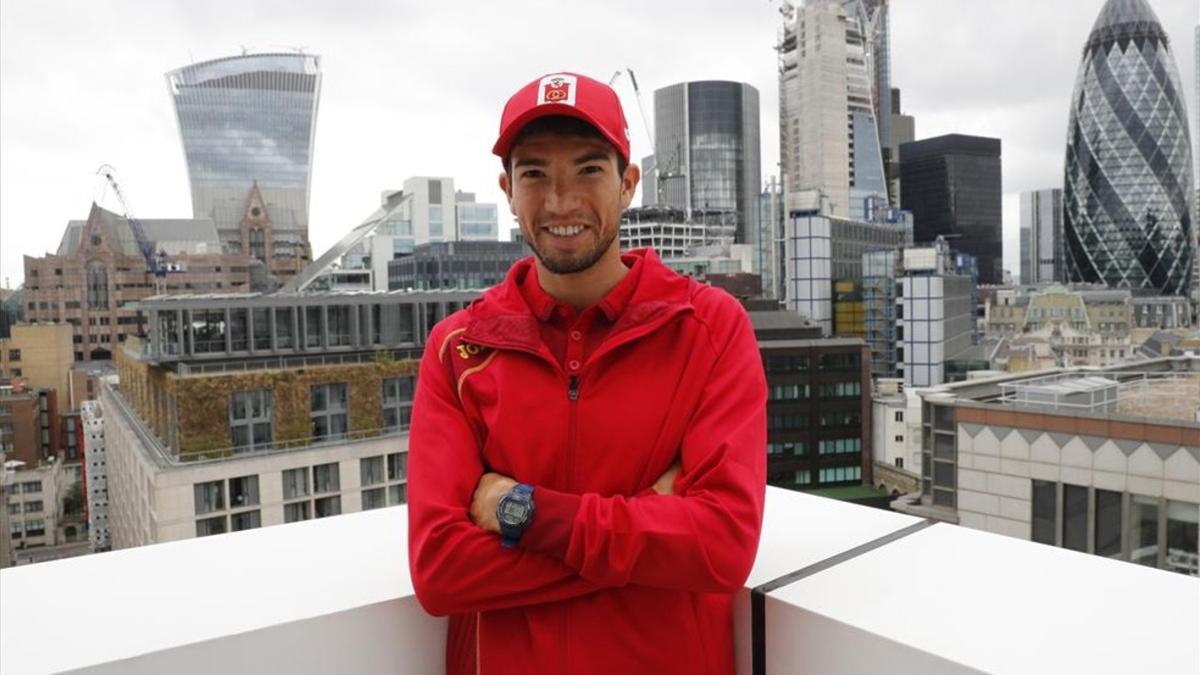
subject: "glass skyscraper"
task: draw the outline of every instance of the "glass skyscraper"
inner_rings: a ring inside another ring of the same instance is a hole
[[[166,76],[177,115],[189,175],[194,216],[213,218],[223,243],[235,249],[241,240],[239,230],[249,190],[257,182],[274,229],[275,245],[289,245],[295,237],[284,236],[289,229],[303,234],[306,241],[313,144],[321,78],[319,56],[297,53],[247,54],[197,63],[169,72]]]
[[[655,148],[653,168],[647,172],[647,181],[643,188],[643,204],[670,205],[690,213],[724,211],[736,214],[736,230],[729,233],[737,243],[755,244],[759,236],[759,198],[761,187],[759,106],[757,89],[747,84],[725,81],[701,81],[675,84],[658,90],[654,94]]]
[[[1184,96],[1166,32],[1145,0],[1107,0],[1085,44],[1071,105],[1064,178],[1064,219],[1065,251],[1068,281],[1102,283],[1115,288],[1148,289],[1174,296],[1189,292],[1195,257],[1192,205],[1192,163]]]

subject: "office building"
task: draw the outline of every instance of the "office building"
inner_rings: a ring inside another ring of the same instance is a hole
[[[311,259],[308,238],[310,193],[316,121],[322,75],[319,56],[300,53],[267,53],[240,55],[191,64],[165,74],[177,118],[190,182],[194,218],[213,220],[222,246],[227,252],[251,254],[274,268],[276,262],[299,271],[298,258]],[[247,197],[255,187],[261,202],[253,216],[265,216],[271,227],[245,223]]]
[[[43,324],[17,324],[11,328],[11,337],[0,339],[0,378],[20,378],[29,389],[51,389],[57,391],[62,407],[67,410],[76,408],[78,404],[70,396],[71,390],[69,376],[73,361],[73,327],[65,323],[47,323]]]
[[[137,304],[149,327],[145,342],[132,338],[116,355],[121,384],[104,383],[101,388],[110,542],[115,549],[335,515],[406,502],[407,431],[417,368],[432,324],[478,297],[478,292],[439,291],[422,293],[230,294],[151,299]]]
[[[412,253],[416,247],[431,243],[461,241],[494,242],[498,240],[497,205],[477,202],[474,193],[455,191],[453,178],[413,177],[404,181],[404,189],[383,191],[378,208],[296,277],[283,286],[285,292],[310,291],[384,291],[389,289],[389,263]]]
[[[28,559],[27,551],[49,547],[74,539],[82,534],[82,525],[74,520],[69,524],[63,523],[63,497],[70,483],[70,478],[63,470],[63,463],[56,458],[30,464],[8,457],[6,470],[8,486],[5,491],[3,507],[7,514],[8,532],[3,535],[11,540],[17,564]]]
[[[1057,282],[1066,283],[1065,258],[1062,218],[1062,189],[1054,189],[1021,192],[1020,199],[1020,280],[1021,285]]]
[[[523,243],[492,241],[464,241],[432,243],[418,245],[413,252],[388,262],[388,290],[486,289],[502,281],[513,263],[529,254]]]
[[[782,281],[784,277],[783,250],[785,215],[783,189],[773,175],[759,198],[759,213],[760,231],[759,242],[756,254],[758,259],[757,266],[760,275],[764,297],[772,299],[779,299],[783,297]]]
[[[900,145],[901,181],[901,199],[905,209],[913,213],[915,242],[921,244],[933,242],[939,236],[946,238],[956,250],[974,257],[978,263],[980,284],[1001,284],[1003,279],[1001,143],[999,139],[952,134]]]
[[[169,271],[162,278],[150,273],[129,220],[93,204],[87,221],[70,221],[56,252],[38,258],[24,256],[25,282],[23,293],[26,321],[31,324],[64,323],[73,327],[74,360],[109,360],[117,344],[139,331],[135,313],[125,308],[127,303],[158,294],[224,292],[249,289],[255,262],[243,254],[224,253],[211,219],[140,219],[141,228],[156,251],[165,252]]]
[[[755,244],[759,236],[758,198],[761,188],[760,147],[758,90],[748,84],[724,81],[682,82],[659,89],[654,93],[654,158],[643,182],[643,206],[666,206],[681,210],[690,219],[695,212],[725,212],[733,222],[734,229],[731,235],[736,243]]]
[[[111,549],[108,508],[107,458],[104,434],[103,409],[98,399],[83,402],[81,409],[84,437],[84,490],[87,506],[87,511],[89,542],[91,552],[101,552]],[[116,385],[116,377],[107,380],[110,385]]]
[[[768,388],[768,485],[815,492],[832,496],[851,499],[876,496],[865,493],[859,486],[871,485],[870,378],[866,365],[864,342],[857,339],[821,339],[819,327],[805,321],[771,301],[749,304],[748,311],[762,353]]]
[[[833,333],[833,285],[835,280],[860,279],[863,273],[862,255],[869,251],[910,245],[912,241],[912,216],[904,211],[888,210],[880,213],[889,217],[876,221],[855,221],[815,212],[795,212],[790,214],[785,225],[785,238],[783,244],[784,299],[788,308],[818,323],[826,336]]]
[[[889,205],[881,128],[890,123],[890,111],[879,111],[891,103],[881,95],[887,92],[887,3],[864,0],[813,0],[797,6],[785,4],[782,34],[778,44],[780,83],[780,152],[787,211],[811,210],[826,201],[833,216],[869,221],[872,211]]]
[[[1107,368],[1069,368],[969,381],[921,390],[922,488],[920,498],[903,498],[893,504],[898,510],[956,523],[960,525],[1195,576],[1200,574],[1200,420],[1200,358],[1182,355]]]
[[[1196,256],[1192,188],[1192,157],[1182,89],[1167,35],[1146,0],[1108,0],[1101,10],[1086,41],[1071,103],[1064,177],[1064,226],[1067,279],[1072,282],[1102,283],[1113,288],[1148,289],[1164,295],[1187,295],[1192,287]]]
[[[940,384],[948,380],[948,362],[959,357],[977,342],[974,289],[978,283],[969,257],[951,250],[945,240],[939,239],[931,247],[908,247],[902,253],[903,277],[898,279],[896,350],[897,377],[902,377],[906,387],[921,387]]]
[[[901,199],[899,146],[916,140],[915,125],[915,117],[901,112],[901,90],[893,87],[890,91],[891,106],[889,126],[886,145],[884,149],[886,176],[888,180],[889,197],[893,205],[899,208],[905,208]]]

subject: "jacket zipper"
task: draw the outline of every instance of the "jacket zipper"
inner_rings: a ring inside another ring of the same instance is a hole
[[[567,451],[564,463],[566,467],[566,492],[573,493],[574,474],[577,437],[578,413],[578,403],[580,392],[580,375],[569,375],[567,394],[569,408],[568,415],[568,436]],[[562,623],[562,673],[569,672],[570,657],[569,626],[569,604],[563,606]]]

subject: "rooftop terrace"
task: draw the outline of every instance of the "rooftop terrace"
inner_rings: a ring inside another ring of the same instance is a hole
[[[1196,673],[1200,667],[1200,579],[805,494],[768,488],[766,518],[756,564],[734,607],[739,673],[977,673]],[[445,620],[427,616],[416,602],[408,572],[404,506],[8,569],[0,572],[0,672],[163,673],[260,672],[285,673],[440,673],[445,646]],[[86,629],[72,631],[68,648],[59,629],[65,621]]]

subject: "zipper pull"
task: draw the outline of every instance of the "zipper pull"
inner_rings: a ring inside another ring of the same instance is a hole
[[[579,380],[578,376],[573,375],[569,377],[568,399],[575,402],[579,396]]]

